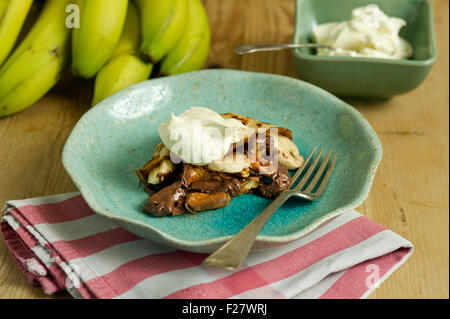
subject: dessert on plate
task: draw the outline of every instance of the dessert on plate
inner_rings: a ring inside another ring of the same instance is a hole
[[[291,181],[289,170],[297,169],[304,163],[297,147],[292,141],[292,133],[289,129],[256,120],[239,114],[231,113],[219,114],[207,108],[201,107],[192,107],[178,117],[172,114],[167,122],[160,125],[158,129],[161,141],[157,146],[151,159],[142,167],[136,173],[149,196],[143,208],[144,212],[159,217],[170,215],[176,216],[188,212],[192,213],[224,207],[235,197],[245,194],[251,193],[270,198],[274,197],[289,187]]]

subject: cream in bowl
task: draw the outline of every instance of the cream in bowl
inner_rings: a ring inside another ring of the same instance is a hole
[[[377,5],[372,4],[364,7],[360,7],[352,10],[351,16],[351,20],[342,22],[333,22],[322,24],[314,28],[313,33],[314,41],[319,44],[328,45],[335,49],[318,49],[318,55],[331,56],[367,57],[393,59],[407,59],[411,57],[413,53],[412,46],[404,39],[399,36],[399,32],[402,27],[406,26],[406,21],[400,18],[387,16]]]

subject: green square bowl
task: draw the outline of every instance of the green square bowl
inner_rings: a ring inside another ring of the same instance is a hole
[[[300,78],[316,85],[339,96],[373,98],[389,98],[412,90],[420,85],[429,73],[436,58],[436,48],[434,32],[432,7],[429,0],[296,0],[296,13],[293,43],[310,43],[313,29],[318,25],[329,22],[350,20],[351,16],[351,11],[355,8],[372,4],[378,5],[387,15],[402,18],[408,23],[402,28],[400,35],[412,44],[414,52],[412,59],[404,60],[357,57],[338,57],[318,56],[312,49],[295,49],[293,55]]]

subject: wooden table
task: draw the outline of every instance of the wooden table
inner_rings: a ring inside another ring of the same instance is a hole
[[[415,246],[415,251],[410,259],[375,291],[369,298],[449,298],[449,159],[449,5],[448,0],[433,0],[438,51],[438,58],[430,75],[418,89],[385,102],[347,101],[364,115],[376,131],[381,140],[384,150],[384,157],[376,177],[369,198],[357,209],[365,215],[410,240]],[[34,197],[76,191],[75,187],[61,165],[61,151],[66,139],[80,116],[88,110],[91,97],[92,82],[66,77],[51,93],[22,113],[0,120],[0,205],[4,204],[7,200]],[[245,43],[289,42],[292,37],[294,14],[294,0],[205,0],[212,29],[212,47],[207,66],[273,73],[297,77],[290,51],[253,54],[239,57],[232,52],[235,46]],[[0,240],[0,298],[66,298],[70,296],[65,292],[46,297],[39,287],[30,286],[11,258],[2,240]]]

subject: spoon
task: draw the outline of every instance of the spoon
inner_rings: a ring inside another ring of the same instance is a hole
[[[244,54],[257,52],[262,51],[275,51],[284,49],[301,48],[320,48],[333,49],[331,46],[318,44],[260,44],[258,45],[242,45],[235,48],[235,53],[240,54]]]

